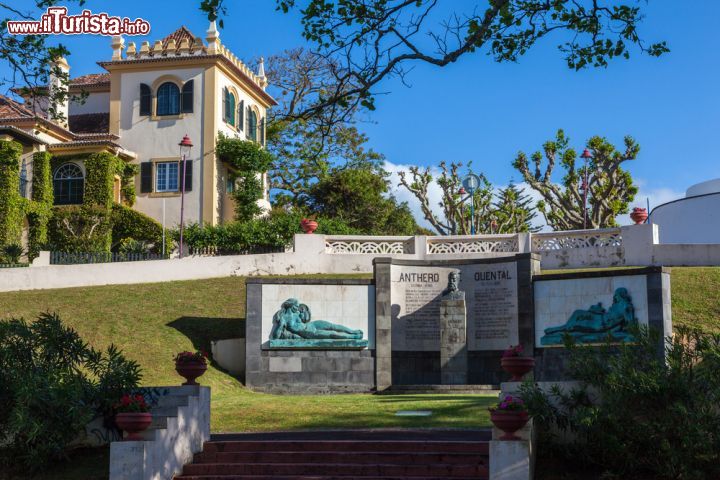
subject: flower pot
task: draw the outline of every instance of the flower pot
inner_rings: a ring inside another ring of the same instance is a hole
[[[318,228],[318,224],[316,221],[307,219],[302,219],[300,223],[302,230],[307,234],[311,234]]]
[[[127,432],[127,436],[123,439],[126,441],[142,441],[143,439],[140,433],[146,430],[150,425],[152,421],[152,415],[148,412],[125,412],[115,414],[115,423],[120,430]]]
[[[187,381],[181,385],[198,385],[195,379],[203,375],[207,368],[207,364],[203,362],[176,362],[176,370],[179,375],[184,377]]]
[[[634,208],[630,215],[631,219],[637,224],[642,224],[647,220],[648,216],[647,210],[644,208]]]
[[[519,357],[516,356],[512,357],[505,357],[501,358],[501,368],[512,375],[511,381],[516,382],[522,381],[522,377],[529,372],[533,370],[535,363],[534,358],[528,357]]]
[[[492,423],[505,433],[498,439],[503,440],[521,440],[521,438],[513,434],[526,424],[528,420],[528,415],[527,411],[497,410],[492,411],[490,416]]]

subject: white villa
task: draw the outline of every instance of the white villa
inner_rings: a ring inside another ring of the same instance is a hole
[[[88,93],[85,101],[56,106],[68,122],[55,121],[40,108],[33,108],[0,95],[0,138],[18,140],[24,147],[23,163],[21,167],[21,190],[32,178],[32,152],[45,149],[54,155],[62,156],[107,151],[141,167],[135,179],[137,198],[134,208],[159,221],[165,217],[168,228],[180,222],[180,142],[186,134],[194,144],[186,166],[185,221],[217,224],[233,218],[234,207],[231,193],[234,188],[230,167],[215,156],[215,149],[218,133],[265,144],[266,110],[277,103],[266,91],[267,82],[261,60],[257,73],[253,71],[221,44],[216,26],[213,21],[206,33],[205,42],[183,26],[162,40],[125,45],[123,37],[112,37],[112,58],[97,63],[107,72],[82,76],[70,80],[70,94]],[[82,160],[70,160],[54,167],[52,172],[55,204],[80,204],[83,200],[85,171]],[[261,205],[269,209],[267,179],[264,175],[265,194]],[[115,201],[120,201],[120,177],[115,177]],[[68,73],[70,68],[63,58],[56,64]],[[56,79],[51,79],[51,86],[60,84]]]

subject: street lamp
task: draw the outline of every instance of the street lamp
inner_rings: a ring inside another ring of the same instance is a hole
[[[474,212],[474,197],[473,199],[474,191],[480,186],[480,179],[476,174],[470,173],[462,179],[462,185],[465,190],[469,193],[469,197],[471,200],[471,235],[475,235]]]
[[[588,184],[588,164],[589,160],[593,158],[589,150],[590,149],[585,148],[581,156],[584,160],[584,169],[582,186],[583,192],[583,228],[587,230],[587,210]]]
[[[180,243],[179,247],[180,253],[179,255],[182,259],[184,251],[183,235],[184,231],[184,197],[186,185],[185,183],[186,179],[186,163],[187,159],[190,155],[193,145],[188,135],[186,134],[179,144],[182,161],[182,171],[181,194],[180,226]]]

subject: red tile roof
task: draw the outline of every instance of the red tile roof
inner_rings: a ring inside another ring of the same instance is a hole
[[[0,95],[0,119],[7,118],[31,118],[35,117],[35,113],[30,109],[24,105],[4,95]]]
[[[188,39],[191,48],[196,37],[189,29],[182,25],[179,29],[162,39],[163,48],[166,48],[170,40],[174,38],[177,47],[179,47],[183,39]]]
[[[104,84],[110,82],[110,73],[98,73],[96,74],[89,74],[78,77],[70,80],[70,86],[84,86]]]

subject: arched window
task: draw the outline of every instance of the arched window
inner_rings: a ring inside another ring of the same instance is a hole
[[[79,204],[83,202],[84,184],[84,177],[82,171],[79,166],[73,163],[65,163],[56,170],[53,177],[54,203],[57,205]]]
[[[257,131],[258,122],[257,115],[255,111],[249,108],[248,115],[248,130],[247,134],[252,141],[257,141],[258,136]]]
[[[177,85],[171,82],[161,84],[157,91],[157,110],[156,114],[159,116],[178,115],[180,114],[180,90]]]
[[[235,114],[236,112],[236,100],[235,96],[230,89],[226,87],[224,90],[224,97],[223,101],[224,109],[224,121],[230,125],[235,126],[236,124]]]

